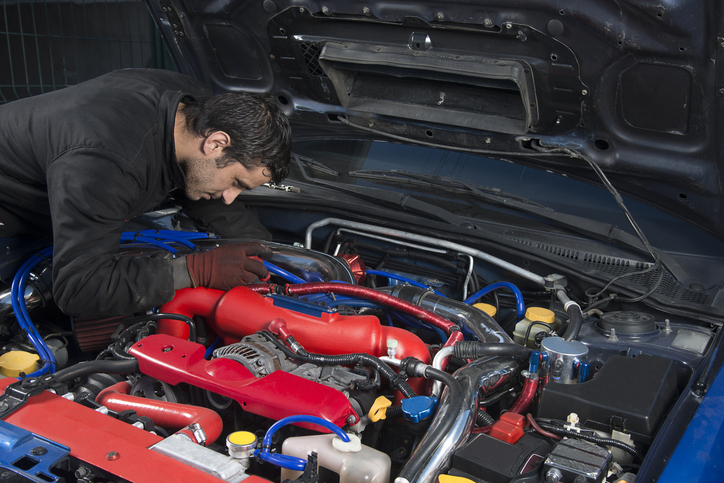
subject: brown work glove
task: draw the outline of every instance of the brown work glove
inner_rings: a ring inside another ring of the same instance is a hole
[[[246,242],[234,244],[225,244],[207,251],[186,256],[186,263],[193,287],[205,287],[227,291],[234,287],[255,282],[259,278],[267,278],[268,271],[260,259],[255,260],[249,257],[270,258],[273,253],[269,247],[259,242]]]

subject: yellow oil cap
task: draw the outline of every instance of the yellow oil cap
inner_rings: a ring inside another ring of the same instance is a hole
[[[255,444],[257,439],[255,434],[247,431],[237,431],[232,433],[227,436],[227,441],[233,445],[244,446],[252,444]]]
[[[31,373],[36,370],[39,359],[38,355],[23,351],[11,351],[0,356],[0,374],[9,377],[18,377],[22,373]]]
[[[538,321],[550,324],[553,324],[555,321],[555,316],[554,312],[548,309],[540,307],[531,307],[526,310],[525,317],[526,318],[531,321]]]
[[[442,474],[438,476],[439,483],[474,483],[474,481],[470,479],[464,477]]]
[[[475,303],[477,304],[473,304],[473,306],[493,317],[497,314],[497,309],[493,305],[485,303]]]
[[[376,422],[380,420],[386,418],[386,412],[387,408],[391,406],[391,401],[383,396],[379,396],[375,401],[368,414],[371,421]]]

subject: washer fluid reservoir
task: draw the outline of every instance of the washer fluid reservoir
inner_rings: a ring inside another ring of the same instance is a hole
[[[350,443],[345,443],[335,434],[289,437],[284,441],[282,449],[283,454],[305,459],[313,452],[317,453],[319,466],[337,473],[340,478],[340,483],[389,483],[391,465],[391,461],[388,455],[372,448],[361,444],[359,437],[350,433]],[[281,481],[287,479],[294,480],[300,476],[301,472],[282,468]]]

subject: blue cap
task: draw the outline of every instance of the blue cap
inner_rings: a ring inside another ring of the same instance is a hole
[[[425,396],[418,396],[402,400],[401,406],[404,418],[411,422],[416,423],[428,418],[434,414],[437,404],[437,398]]]

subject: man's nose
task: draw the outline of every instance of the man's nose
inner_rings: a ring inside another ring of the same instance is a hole
[[[231,204],[235,199],[243,190],[239,188],[228,188],[222,192],[222,198],[225,204]]]

